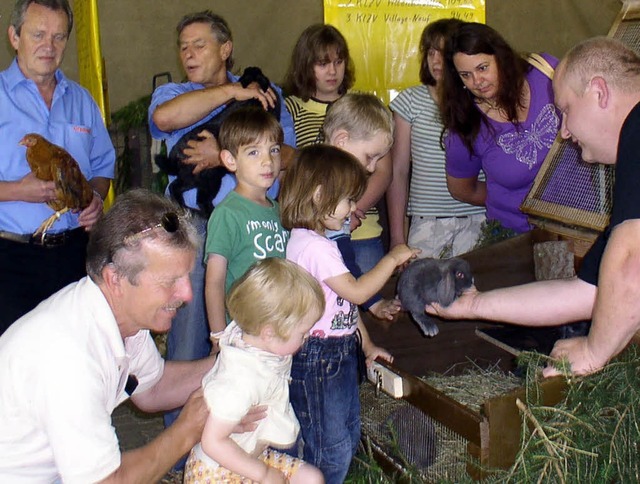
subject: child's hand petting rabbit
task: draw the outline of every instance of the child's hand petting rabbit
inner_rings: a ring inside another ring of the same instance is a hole
[[[410,260],[414,259],[421,253],[421,249],[414,248],[410,247],[405,244],[400,244],[395,246],[389,251],[387,255],[395,260],[396,266],[401,266],[406,262]]]

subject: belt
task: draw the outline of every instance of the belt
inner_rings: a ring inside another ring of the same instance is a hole
[[[74,237],[80,234],[85,229],[81,228],[77,228],[71,230],[55,233],[45,233],[40,235],[26,234],[20,234],[4,231],[0,231],[0,238],[14,242],[45,247],[58,247],[64,245]]]
[[[461,215],[459,216],[438,216],[434,217],[438,220],[439,219],[449,219],[453,218],[460,219],[464,219],[469,217],[469,215]]]

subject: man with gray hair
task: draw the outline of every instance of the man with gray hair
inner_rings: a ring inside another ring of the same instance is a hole
[[[202,376],[213,366],[214,356],[193,362],[164,362],[156,347],[150,332],[167,333],[177,309],[192,298],[189,275],[200,240],[188,214],[167,199],[145,190],[134,190],[119,197],[111,209],[94,225],[88,247],[87,264],[88,276],[56,293],[10,327],[0,339],[0,482],[55,482],[76,483],[99,482],[157,482],[175,462],[198,442],[208,413],[200,389]],[[158,412],[186,405],[176,423],[142,448],[121,453],[111,421],[112,410],[130,397],[138,408],[148,412]]]
[[[255,82],[244,88],[239,81],[239,77],[231,73],[233,65],[233,39],[229,25],[223,17],[208,10],[185,15],[177,25],[179,55],[188,81],[181,83],[168,83],[160,86],[154,91],[149,109],[149,123],[151,135],[155,138],[165,140],[168,153],[185,134],[215,117],[232,101],[258,100],[265,109],[275,106],[276,100],[280,97],[280,105],[285,106],[280,89],[273,85],[265,93]],[[211,351],[210,328],[205,307],[204,287],[205,281],[204,252],[199,250],[191,277],[194,295],[192,302],[179,310],[167,340],[167,360],[192,360],[202,358]],[[202,130],[200,141],[191,140],[184,151],[186,163],[195,164],[194,173],[203,169],[220,165],[218,142],[211,132]],[[284,131],[283,160],[291,156],[293,149],[286,146],[295,146],[295,135],[292,117],[283,107],[280,112],[280,122]],[[184,193],[185,205],[194,211],[194,221],[201,235],[206,236],[207,219],[197,213],[196,188]],[[235,186],[235,175],[227,174],[222,180],[222,185],[212,204],[217,205]],[[170,425],[176,418],[178,410],[165,415],[165,425]],[[268,192],[271,198],[276,198],[278,183]],[[176,178],[170,177],[171,183]]]
[[[0,72],[0,265],[0,335],[17,319],[32,309],[41,301],[71,282],[76,281],[85,275],[85,254],[89,231],[100,215],[114,170],[115,152],[98,107],[87,90],[66,77],[60,69],[73,23],[73,14],[67,0],[18,0],[15,4],[8,30],[9,41],[17,55],[8,68]],[[33,236],[39,226],[55,212],[46,204],[57,198],[55,182],[39,180],[28,166],[25,148],[18,143],[28,133],[40,134],[49,141],[66,149],[73,157],[94,191],[93,197],[88,207],[78,213],[69,212],[62,215],[51,229],[40,236]]]
[[[640,192],[637,188],[640,170],[640,58],[633,50],[613,38],[598,37],[584,41],[571,49],[557,67],[553,82],[555,102],[562,114],[561,135],[579,145],[585,162],[616,165],[611,222],[585,256],[578,276],[568,280],[543,281],[481,293],[473,288],[448,308],[428,305],[427,312],[451,319],[484,319],[528,326],[549,326],[588,319],[593,320],[588,336],[559,340],[550,354],[555,358],[567,358],[574,373],[583,374],[597,371],[622,350],[640,328]],[[554,367],[544,369],[545,377],[558,374]]]

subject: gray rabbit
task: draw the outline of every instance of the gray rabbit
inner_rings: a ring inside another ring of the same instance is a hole
[[[433,319],[425,311],[426,305],[436,302],[443,306],[448,306],[466,289],[472,286],[473,280],[470,267],[467,261],[459,258],[441,259],[423,258],[411,263],[401,274],[398,281],[397,289],[398,295],[404,309],[408,311],[426,336],[432,337],[438,334],[439,330]]]

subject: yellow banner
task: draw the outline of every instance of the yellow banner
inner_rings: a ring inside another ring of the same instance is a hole
[[[107,120],[106,114],[107,108],[103,86],[103,71],[97,5],[97,0],[75,0],[74,5],[74,17],[75,15],[77,45],[79,76],[79,81],[91,94],[101,110],[105,124]]]
[[[374,93],[385,102],[389,102],[399,91],[419,83],[419,42],[424,27],[429,23],[439,19],[452,17],[471,22],[485,22],[485,0],[324,0],[324,22],[336,26],[346,38],[355,67],[356,78],[355,89]]]
[[[97,0],[74,0],[74,16],[76,27],[79,79],[79,83],[89,91],[100,109],[105,125],[109,126],[110,118],[107,90],[106,77],[101,51]],[[115,195],[112,183],[107,198],[104,202],[104,209],[107,210],[113,202]]]

